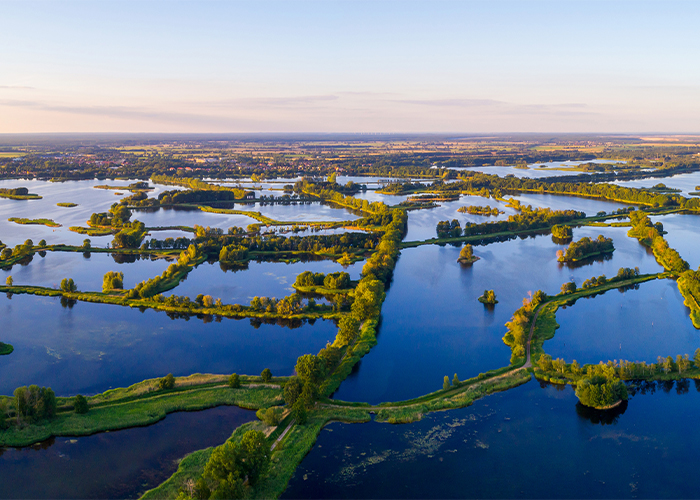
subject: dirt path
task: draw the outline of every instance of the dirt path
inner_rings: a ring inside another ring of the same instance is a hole
[[[295,422],[294,418],[289,424],[287,427],[283,432],[275,441],[271,447],[272,452],[286,435],[295,423]]]

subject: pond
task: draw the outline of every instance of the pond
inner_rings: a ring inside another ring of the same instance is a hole
[[[585,279],[603,274],[614,276],[620,267],[639,267],[641,273],[658,272],[662,270],[650,253],[634,239],[625,236],[627,228],[582,227],[574,229],[574,238],[604,236],[613,238],[616,249],[611,257],[589,260],[570,267],[556,262],[556,251],[564,246],[553,243],[551,236],[545,235],[474,247],[474,254],[482,259],[470,266],[463,266],[457,262],[459,247],[429,245],[402,250],[383,309],[378,343],[334,395],[336,399],[376,403],[407,399],[440,389],[445,374],[452,378],[455,371],[462,380],[482,372],[508,365],[511,351],[501,342],[506,330],[504,325],[529,293],[540,289],[551,295],[559,293],[562,284],[573,278],[580,286]],[[476,300],[486,289],[494,289],[499,302],[491,311]]]
[[[67,278],[72,278],[80,291],[102,291],[102,278],[108,271],[124,272],[124,289],[132,288],[138,283],[161,274],[171,262],[163,258],[151,260],[147,257],[143,258],[138,255],[127,255],[92,252],[87,254],[76,252],[46,252],[43,258],[38,252],[31,257],[31,261],[0,270],[0,280],[4,283],[7,276],[11,275],[15,285],[33,285],[54,288],[58,288],[62,279]]]
[[[590,411],[579,405],[572,389],[566,386],[541,386],[535,381],[508,391],[483,398],[467,408],[426,415],[420,422],[405,425],[332,423],[322,431],[316,444],[297,469],[282,498],[696,498],[697,487],[689,478],[695,477],[700,435],[695,429],[696,416],[700,409],[699,385],[686,381],[647,386],[615,413]]]
[[[593,298],[579,299],[575,304],[558,310],[556,317],[560,326],[553,339],[546,342],[543,349],[554,358],[561,357],[570,363],[574,358],[580,363],[596,363],[613,359],[652,363],[660,356],[666,357],[670,355],[675,359],[677,354],[689,354],[692,359],[695,349],[700,348],[700,332],[693,327],[688,310],[683,304],[683,299],[674,280],[658,280],[639,284],[639,289],[623,291],[612,290]]]
[[[96,434],[88,437],[59,437],[25,448],[0,448],[0,484],[7,486],[0,489],[0,498],[24,499],[37,498],[86,498],[138,498],[147,490],[155,487],[170,477],[177,469],[179,459],[196,450],[220,445],[228,439],[236,428],[245,423],[256,419],[255,412],[235,407],[220,407],[202,411],[172,413],[159,422],[149,426]]]
[[[283,262],[249,262],[247,269],[223,271],[219,262],[213,264],[205,263],[201,264],[188,274],[187,279],[163,295],[173,295],[187,296],[193,299],[199,294],[210,295],[215,298],[221,298],[224,304],[239,304],[248,305],[254,296],[282,298],[295,292],[292,286],[298,275],[305,271],[310,271],[317,273],[348,272],[352,280],[358,280],[364,263],[360,262],[345,267],[331,260],[320,260],[287,264]]]
[[[161,377],[171,372],[178,377],[198,373],[229,373],[258,374],[268,366],[275,375],[291,375],[298,355],[316,353],[335,337],[337,329],[333,322],[320,320],[314,324],[306,323],[297,328],[285,328],[272,324],[252,324],[248,319],[205,322],[197,318],[172,320],[166,313],[112,305],[78,302],[71,308],[62,306],[59,298],[15,295],[10,299],[0,294],[0,314],[3,320],[1,340],[15,346],[12,354],[0,357],[0,394],[11,395],[16,387],[33,384],[52,387],[57,395],[92,394],[116,387],[124,387],[149,378]]]

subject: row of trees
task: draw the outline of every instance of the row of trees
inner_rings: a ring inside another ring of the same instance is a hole
[[[440,221],[437,226],[438,237],[450,237],[486,235],[502,232],[542,229],[573,220],[585,218],[585,213],[572,210],[557,211],[546,208],[538,208],[532,209],[528,206],[522,208],[521,213],[509,216],[506,220],[489,222],[480,224],[466,223],[462,231],[459,221],[455,219],[450,222],[446,221]]]
[[[492,208],[488,205],[486,206],[463,206],[456,210],[460,213],[466,213],[474,215],[491,216],[496,216],[503,212],[496,207]]]
[[[510,347],[512,353],[511,364],[517,359],[525,356],[525,350],[529,334],[530,323],[538,306],[547,299],[547,295],[543,291],[539,290],[527,298],[523,299],[523,306],[515,311],[510,321],[505,324],[508,330],[503,339],[504,343]]]
[[[689,264],[681,258],[677,251],[669,247],[665,239],[661,236],[659,227],[653,224],[649,218],[645,213],[638,211],[629,212],[629,216],[633,227],[629,230],[628,235],[636,238],[643,244],[650,247],[658,261],[666,270],[677,274],[681,274],[689,269]]]

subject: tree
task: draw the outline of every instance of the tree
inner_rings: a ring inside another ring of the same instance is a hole
[[[22,416],[26,414],[27,410],[28,402],[28,391],[26,386],[16,388],[13,394],[14,396],[14,404],[17,422],[19,424]]]
[[[261,374],[261,378],[264,383],[268,383],[271,381],[272,375],[271,371],[269,368],[265,368],[262,372]]]
[[[87,413],[89,409],[87,400],[84,396],[80,395],[76,395],[74,399],[74,411],[78,414],[83,414]]]
[[[6,285],[9,286],[13,286],[13,279],[11,275],[6,278]]]
[[[223,500],[236,499],[240,499],[244,498],[245,492],[243,480],[237,474],[230,473],[227,478],[220,481],[216,489],[212,493],[210,497],[212,499],[219,499]]]
[[[274,408],[270,407],[265,410],[261,410],[261,419],[266,425],[271,426],[275,426],[279,424],[279,417],[277,413]]]
[[[310,354],[299,356],[295,369],[298,376],[304,381],[310,381],[315,384],[319,383],[321,379],[325,376],[325,364],[317,355]]]
[[[561,292],[564,294],[568,294],[573,293],[576,291],[576,283],[572,281],[570,282],[564,283],[561,288]]]
[[[175,384],[175,379],[171,372],[165,377],[159,380],[158,387],[161,389],[170,389],[174,388]]]
[[[700,348],[699,348],[695,350],[693,361],[696,367],[699,368],[700,368]]]
[[[229,387],[234,388],[240,388],[241,384],[239,375],[235,373],[231,374],[228,380],[228,383]]]
[[[265,434],[260,431],[254,431],[252,430],[245,433],[241,439],[240,445],[242,449],[244,458],[242,467],[250,485],[255,485],[260,477],[266,472],[270,462],[270,448],[267,442]]]
[[[460,381],[457,375],[457,373],[455,373],[452,382],[452,384],[456,386],[460,383]]]
[[[73,292],[77,291],[77,287],[74,282],[72,278],[68,279],[69,278],[65,278],[61,281],[60,286],[61,290],[65,292]]]
[[[287,381],[284,387],[284,397],[285,403],[289,406],[293,406],[301,394],[302,390],[302,385],[298,377],[290,377]]]
[[[443,386],[443,390],[446,390],[450,388],[450,381],[448,375],[444,376]]]
[[[123,289],[123,272],[108,271],[103,278],[103,292],[115,289]]]
[[[83,242],[82,248],[86,250],[89,250],[91,247],[91,240],[89,239],[85,239]]]
[[[304,425],[307,421],[307,414],[306,407],[300,397],[292,406],[292,414],[295,420],[298,425]]]

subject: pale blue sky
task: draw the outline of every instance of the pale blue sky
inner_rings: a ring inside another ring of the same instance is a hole
[[[420,2],[300,1],[140,1],[0,1],[0,132],[589,132],[700,132],[700,2],[582,1],[424,1]]]

